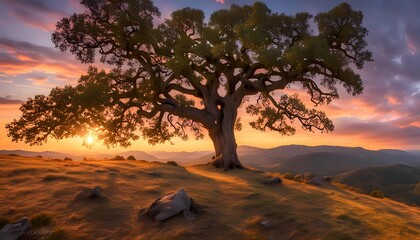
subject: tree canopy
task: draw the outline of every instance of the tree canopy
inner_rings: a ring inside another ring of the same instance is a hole
[[[292,16],[274,12],[261,2],[243,6],[233,5],[229,8],[215,11],[206,22],[203,10],[186,8],[175,11],[160,24],[153,24],[161,14],[151,0],[84,0],[80,3],[87,9],[82,13],[76,13],[59,21],[51,39],[58,49],[71,52],[82,63],[93,64],[98,57],[100,62],[110,65],[113,70],[105,71],[92,66],[75,86],[55,87],[48,96],[40,95],[31,98],[21,106],[22,117],[7,125],[8,135],[15,141],[22,140],[30,144],[42,144],[50,137],[59,139],[83,135],[90,131],[95,131],[99,139],[109,146],[119,145],[126,146],[141,136],[153,144],[165,142],[176,136],[186,140],[190,132],[197,138],[203,138],[206,129],[215,146],[215,165],[224,168],[241,167],[237,158],[234,131],[241,128],[238,108],[246,104],[246,113],[256,117],[249,125],[261,131],[272,130],[284,135],[295,134],[295,121],[306,130],[332,131],[334,126],[331,120],[321,111],[307,107],[297,94],[289,94],[297,86],[309,95],[314,106],[326,104],[339,97],[338,86],[342,86],[350,95],[362,94],[363,86],[361,78],[354,69],[363,67],[365,62],[373,60],[365,39],[368,31],[362,25],[363,14],[359,11],[354,11],[349,4],[343,3],[324,13],[317,14],[314,18],[309,13],[298,13]],[[310,29],[312,18],[318,29]]]

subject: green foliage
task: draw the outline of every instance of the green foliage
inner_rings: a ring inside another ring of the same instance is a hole
[[[177,162],[175,161],[167,161],[168,166],[169,165],[176,166],[178,167],[179,166]]]
[[[282,177],[285,179],[292,180],[294,180],[294,175],[290,173],[285,173],[285,175],[284,173]]]
[[[218,10],[211,14],[207,23],[203,10],[184,8],[176,11],[159,25],[154,25],[154,18],[161,15],[151,0],[98,1],[83,0],[84,12],[65,17],[58,22],[51,39],[58,49],[71,52],[81,63],[94,63],[97,57],[102,63],[112,66],[110,71],[106,71],[91,67],[80,79],[77,85],[53,88],[48,96],[36,95],[21,106],[22,117],[6,125],[8,135],[14,141],[23,141],[32,145],[44,144],[49,137],[60,139],[85,135],[94,131],[97,138],[108,146],[129,146],[131,142],[143,137],[151,144],[163,143],[176,136],[186,141],[191,133],[198,139],[203,137],[203,128],[211,132],[240,130],[242,125],[237,117],[238,109],[249,96],[258,95],[258,101],[249,105],[246,109],[247,114],[258,116],[256,120],[250,123],[253,128],[263,131],[272,130],[284,135],[290,135],[296,132],[295,123],[300,124],[305,130],[327,132],[334,130],[333,122],[321,111],[306,106],[296,94],[287,95],[283,90],[290,87],[301,87],[309,96],[314,106],[328,104],[339,97],[338,87],[342,86],[349,94],[356,95],[363,93],[363,84],[360,76],[352,70],[352,65],[362,69],[366,61],[372,61],[371,53],[367,49],[366,37],[367,31],[362,25],[362,12],[352,10],[349,4],[343,3],[327,12],[317,14],[314,19],[320,34],[315,34],[309,23],[312,16],[306,12],[290,15],[273,12],[262,2],[241,6],[233,5],[228,9]]]
[[[371,192],[370,195],[371,196],[376,198],[380,198],[381,199],[385,197],[383,192],[379,190],[375,190]]]
[[[125,158],[124,157],[119,155],[115,155],[112,159],[111,157],[111,160],[125,160]]]
[[[32,227],[36,229],[42,228],[43,227],[50,226],[53,222],[53,220],[51,216],[46,214],[41,213],[41,214],[36,215],[31,218],[30,221]]]

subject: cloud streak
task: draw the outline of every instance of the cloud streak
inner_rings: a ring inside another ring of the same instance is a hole
[[[11,99],[10,96],[5,96],[7,97],[0,97],[0,105],[16,104],[20,104],[24,102],[23,101],[14,99]]]

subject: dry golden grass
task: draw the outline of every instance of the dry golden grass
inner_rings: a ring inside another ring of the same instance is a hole
[[[205,166],[178,167],[165,164],[140,161],[102,160],[80,162],[12,156],[0,156],[0,216],[9,221],[15,221],[25,216],[31,218],[44,214],[51,217],[52,227],[57,230],[53,239],[210,239],[402,239],[420,239],[420,209],[385,199],[378,199],[348,191],[335,186],[323,187],[312,186],[284,179],[283,184],[272,186],[260,184],[266,174],[248,170],[239,170],[224,172]],[[165,192],[177,190],[183,186],[191,197],[206,210],[193,221],[186,221],[181,215],[162,223],[139,221],[138,216],[139,210],[148,206],[155,199]],[[100,186],[109,199],[105,201],[88,200],[79,194],[96,186]],[[261,225],[263,221],[268,221],[268,226]]]

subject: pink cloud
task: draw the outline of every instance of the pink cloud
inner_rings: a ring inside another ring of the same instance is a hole
[[[216,2],[224,4],[225,2],[225,0],[216,0]]]

